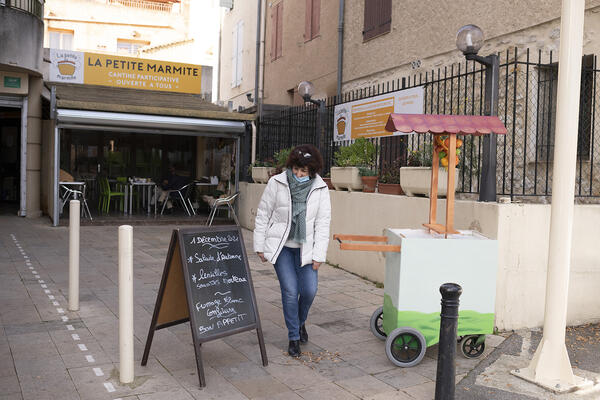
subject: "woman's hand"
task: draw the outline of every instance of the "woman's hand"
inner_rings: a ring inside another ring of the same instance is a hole
[[[257,254],[260,259],[263,263],[267,261],[268,260],[264,257],[264,253],[260,252],[257,252]]]
[[[320,266],[323,263],[319,262],[313,260],[313,265],[312,263],[313,270],[318,270]]]

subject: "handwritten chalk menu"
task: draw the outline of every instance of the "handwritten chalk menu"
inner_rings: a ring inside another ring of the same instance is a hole
[[[146,365],[155,330],[161,329],[190,321],[200,384],[201,388],[206,385],[202,363],[201,348],[205,342],[246,331],[256,329],[263,365],[267,367],[268,363],[247,256],[241,231],[239,226],[211,226],[182,229],[177,229],[173,231],[152,320],[141,365]]]
[[[230,330],[244,327],[255,324],[255,314],[253,308],[252,293],[245,264],[243,244],[240,237],[237,233],[216,231],[182,235],[184,251],[186,256],[187,272],[186,278],[190,284],[191,301],[193,305],[192,311],[195,317],[195,330],[200,340]]]

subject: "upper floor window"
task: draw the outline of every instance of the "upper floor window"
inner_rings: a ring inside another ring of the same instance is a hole
[[[73,50],[73,43],[74,31],[53,29],[49,29],[48,33],[49,37],[49,46],[50,48],[66,50]]]
[[[283,1],[281,1],[275,5],[271,5],[271,59],[272,61],[282,56],[282,43],[283,21]]]
[[[366,41],[391,31],[392,7],[392,0],[365,0],[364,18],[363,41]]]
[[[304,37],[305,41],[309,41],[315,38],[319,35],[320,27],[320,8],[321,0],[306,0],[305,17],[305,32]]]
[[[122,39],[117,39],[117,52],[120,54],[133,55],[137,55],[141,47],[151,44],[147,41],[132,40]]]
[[[231,62],[232,74],[231,87],[236,87],[241,85],[242,81],[243,61],[242,63],[243,55],[243,33],[244,23],[242,19],[235,24],[232,34],[232,55]]]

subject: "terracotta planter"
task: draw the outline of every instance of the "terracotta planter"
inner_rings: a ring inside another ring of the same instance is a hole
[[[374,193],[377,185],[377,181],[378,177],[376,176],[362,176],[361,178],[363,185],[363,192],[370,193]]]
[[[271,175],[275,172],[275,168],[271,167],[252,167],[252,178],[254,182],[259,183],[267,183]]]
[[[401,195],[404,194],[404,193],[400,184],[390,184],[378,182],[378,193],[385,194]]]
[[[431,183],[431,167],[402,167],[400,170],[400,184],[405,194],[409,196],[422,195],[429,197],[430,193],[429,194]],[[446,197],[447,192],[447,170],[444,168],[440,168],[438,174],[438,196]],[[456,170],[455,191],[458,184],[459,168]]]
[[[331,181],[336,190],[342,190],[346,189],[349,191],[355,191],[362,190],[363,186],[362,180],[359,171],[358,167],[331,167]]]
[[[331,178],[322,178],[323,180],[327,185],[330,191],[331,190],[335,190],[335,188],[332,183],[331,180]]]

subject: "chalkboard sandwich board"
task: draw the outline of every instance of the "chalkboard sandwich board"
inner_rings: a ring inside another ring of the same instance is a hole
[[[153,337],[156,330],[190,321],[200,384],[201,388],[206,385],[202,362],[201,345],[205,342],[242,332],[256,329],[263,365],[268,363],[247,256],[241,231],[239,226],[215,226],[177,229],[173,231],[156,303],[141,365],[146,365]]]

